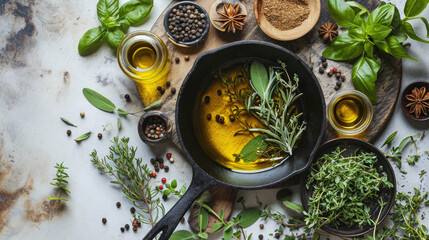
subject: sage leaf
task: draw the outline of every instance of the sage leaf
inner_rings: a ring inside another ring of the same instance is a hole
[[[114,111],[116,108],[116,106],[109,100],[97,92],[93,90],[88,88],[84,88],[83,90],[83,94],[88,101],[89,102],[94,106],[99,109],[108,112],[114,112]]]
[[[119,115],[128,115],[128,112],[120,108],[118,108],[117,111]]]
[[[169,240],[188,240],[197,239],[199,238],[195,238],[193,234],[190,232],[186,230],[180,230],[175,232],[170,236]]]
[[[390,135],[385,141],[382,145],[381,147],[383,147],[393,141],[396,136],[398,131],[396,131]]]
[[[209,215],[208,211],[204,207],[200,207],[198,215],[198,225],[200,230],[199,230],[200,232],[205,230],[206,229],[208,225]]]
[[[324,51],[322,55],[327,58],[334,60],[346,60],[353,59],[359,56],[363,52],[364,48],[364,40],[350,37],[348,32],[346,32],[337,37]]]
[[[109,46],[111,49],[116,50],[125,36],[124,32],[119,28],[115,28],[112,30],[108,30],[106,34],[106,42]]]
[[[327,4],[329,12],[336,23],[342,27],[355,26],[357,27],[356,21],[355,17],[356,15],[354,11],[349,4],[348,4],[343,0],[328,0]]]
[[[383,25],[388,27],[391,25],[393,18],[395,14],[395,9],[396,7],[392,4],[384,4],[379,6],[372,12],[368,18],[367,25],[372,26],[370,25],[378,24]]]
[[[418,37],[413,28],[411,24],[407,22],[404,22],[402,26],[406,34],[411,38],[417,41],[423,42],[425,43],[429,43],[429,41],[427,40],[421,39],[423,38]]]
[[[97,50],[100,45],[101,41],[105,35],[106,34],[106,30],[100,26],[99,27],[93,28],[84,33],[80,40],[79,39],[78,50],[80,55],[84,56],[88,55],[96,50]]]
[[[237,224],[241,227],[248,227],[254,224],[260,217],[262,213],[262,211],[258,208],[249,208],[242,211],[237,215],[236,219],[238,220]]]
[[[119,0],[99,0],[97,4],[97,13],[99,21],[103,24],[107,24],[113,22],[114,22],[118,19],[119,15]]]
[[[276,195],[276,198],[277,200],[282,202],[287,200],[291,200],[292,196],[292,191],[286,188],[279,190]]]
[[[158,100],[152,103],[148,106],[142,109],[145,111],[158,107],[163,103],[163,100],[161,99]]]
[[[269,79],[267,71],[264,65],[258,61],[254,60],[251,64],[250,69],[250,75],[251,77],[250,82],[253,88],[257,94],[261,97],[262,101],[264,101],[265,93],[269,83]]]
[[[78,127],[66,119],[62,117],[60,117],[62,121],[66,124],[70,126],[76,127]]]
[[[225,227],[223,232],[223,236],[224,240],[231,240],[233,233],[233,229],[231,227],[227,228]]]
[[[284,207],[285,205],[288,209],[299,212],[303,212],[304,210],[304,209],[301,205],[288,201],[283,201]]]
[[[117,121],[117,127],[118,131],[120,131],[122,127],[122,122],[120,118],[118,118]]]
[[[243,160],[246,163],[252,162],[254,161],[261,156],[261,154],[265,151],[268,146],[268,145],[264,140],[268,137],[265,135],[258,135],[250,140],[242,149],[239,155],[239,158]]]
[[[211,233],[212,231],[213,233],[217,231],[224,226],[223,225],[221,222],[217,222],[219,223],[215,223],[212,227]]]
[[[87,139],[91,134],[91,132],[88,132],[80,136],[73,140],[77,141],[75,142],[80,142]]]
[[[429,2],[429,0],[407,0],[405,4],[404,11],[404,13],[406,17],[413,17],[419,15],[427,6]]]
[[[141,22],[150,12],[153,6],[153,0],[130,0],[122,5],[119,10],[119,17],[124,20],[126,20],[129,24],[134,25],[135,25]]]
[[[381,64],[375,60],[365,56],[363,56],[354,64],[352,72],[352,80],[354,85],[357,90],[362,92],[368,97],[373,104],[376,104],[376,91],[375,82],[377,78],[378,71],[380,70]]]

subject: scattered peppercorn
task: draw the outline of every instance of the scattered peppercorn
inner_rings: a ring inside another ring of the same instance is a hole
[[[66,132],[68,136],[70,136],[72,132],[70,131],[72,130],[67,130],[67,132]]]
[[[84,112],[80,112],[81,119],[82,118],[86,117],[85,116],[85,113]]]
[[[336,69],[336,73],[341,73],[341,69]]]
[[[182,225],[185,221],[185,218],[182,217],[181,221]]]
[[[335,75],[338,80],[341,76],[341,73],[339,72],[338,71]]]
[[[132,226],[134,227],[138,227],[139,225],[139,221],[137,219],[133,219]]]
[[[117,208],[120,208],[121,207],[121,203],[119,202],[116,203]]]
[[[161,179],[162,183],[166,183],[166,178],[163,178]]]
[[[172,153],[167,153],[166,156],[167,160],[168,159],[172,157]]]
[[[215,118],[218,123],[220,119],[220,115],[218,114],[216,114]]]
[[[169,170],[169,167],[168,166],[164,166],[165,173],[166,172],[170,171]]]
[[[320,67],[319,69],[319,73],[323,74],[325,72],[325,68],[324,67]]]
[[[211,120],[212,116],[209,112],[206,116],[207,120]]]
[[[221,90],[217,90],[217,93],[220,97],[222,95],[222,91]]]
[[[133,227],[133,231],[136,232],[137,231],[137,227]]]
[[[129,94],[125,94],[124,97],[127,102],[131,102],[131,99]]]
[[[337,81],[336,84],[336,86],[341,87],[341,81]]]
[[[162,198],[164,201],[167,200],[168,196],[167,195],[163,195]]]
[[[161,170],[162,169],[164,168],[164,164],[160,164],[159,166]]]
[[[332,68],[332,71],[335,73],[338,71],[337,68],[333,67],[335,68]]]
[[[209,96],[205,96],[204,98],[204,102],[207,104],[211,103],[210,102],[210,97]]]
[[[177,58],[176,56],[175,61],[177,64],[180,62],[180,58],[178,57]]]
[[[339,87],[337,86],[334,87],[335,90],[339,90]]]
[[[159,172],[160,168],[159,167],[155,167],[155,171],[158,172]]]
[[[165,92],[165,89],[163,87],[160,91],[160,92],[162,96]]]
[[[151,171],[149,171],[149,175],[152,175],[154,173]]]
[[[259,225],[260,229],[264,229],[264,224],[261,224]]]
[[[341,78],[340,78],[343,83],[346,79],[346,76],[345,75],[341,75]]]
[[[159,165],[156,161],[153,165],[156,169]]]
[[[130,211],[133,215],[134,214],[136,210],[133,206],[132,208],[131,206]]]
[[[161,191],[163,189],[163,185],[159,185],[158,187]]]
[[[166,85],[167,88],[170,87],[171,83],[172,82],[168,81],[167,80]]]
[[[275,238],[278,238],[276,239],[280,238],[280,233],[275,233]]]
[[[328,73],[327,72],[328,77],[332,77],[334,73],[331,69]]]
[[[174,163],[174,158],[172,157],[169,159],[170,163]]]
[[[160,157],[156,157],[156,161],[161,164],[165,163],[164,162],[164,159]]]
[[[102,139],[102,133],[98,133],[98,135],[97,135],[100,140]]]
[[[160,91],[162,90],[162,87],[161,86],[157,86],[157,90]]]
[[[261,239],[263,239],[263,235],[261,234],[259,234],[258,238]]]
[[[156,162],[155,158],[151,158],[150,161],[152,165],[156,163]]]
[[[152,177],[154,178],[158,175],[156,173],[152,173]]]
[[[102,218],[102,223],[105,224],[106,224],[107,220],[106,218]]]
[[[190,58],[189,55],[185,55],[184,57],[185,61],[189,61]]]
[[[129,224],[125,224],[125,229],[128,231],[130,227]]]
[[[326,57],[321,56],[323,57],[320,58],[322,62],[326,62],[327,61]]]
[[[327,68],[328,64],[326,61],[322,63],[322,66],[325,68]]]
[[[124,232],[126,230],[124,229],[126,228],[122,227],[120,228],[121,232]]]
[[[171,89],[171,94],[175,95],[174,94],[176,93],[176,89],[177,88],[173,87]]]
[[[220,123],[223,124],[224,124],[225,121],[224,117],[220,117],[219,120]]]
[[[234,115],[229,115],[229,118],[232,123],[233,121],[234,123],[235,119]]]

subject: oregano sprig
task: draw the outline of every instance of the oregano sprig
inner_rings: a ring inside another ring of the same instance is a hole
[[[64,196],[65,194],[69,194],[71,193],[69,189],[67,188],[68,182],[66,179],[70,177],[69,176],[66,172],[67,168],[68,169],[65,165],[64,167],[64,162],[60,163],[59,165],[57,162],[55,168],[57,169],[56,176],[56,177],[52,179],[52,183],[51,181],[50,184],[58,188],[58,195],[56,196],[52,196],[48,198],[49,200],[68,201],[68,200],[69,199]]]

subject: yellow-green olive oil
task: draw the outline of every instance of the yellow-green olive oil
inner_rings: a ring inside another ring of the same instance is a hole
[[[366,105],[362,98],[354,94],[345,94],[336,99],[333,104],[331,110],[331,117],[333,122],[340,130],[347,131],[357,129],[362,126],[365,122],[369,120],[369,117]]]

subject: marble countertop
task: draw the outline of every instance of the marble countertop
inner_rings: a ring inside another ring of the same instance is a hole
[[[118,115],[102,112],[90,105],[82,95],[82,88],[87,87],[98,91],[110,99],[119,107],[132,111],[142,108],[134,83],[124,75],[118,67],[114,53],[105,44],[93,55],[85,57],[78,56],[77,45],[80,37],[86,30],[99,25],[96,13],[96,1],[12,0],[0,2],[0,120],[0,239],[10,240],[33,239],[140,239],[150,230],[146,224],[135,233],[131,231],[123,233],[119,229],[132,218],[129,209],[132,205],[118,188],[109,184],[109,178],[100,174],[90,160],[89,154],[94,148],[101,154],[105,154],[113,136],[129,136],[131,144],[138,147],[138,155],[145,160],[171,152],[176,160],[169,172],[160,174],[170,180],[177,179],[179,183],[189,185],[192,173],[187,160],[170,143],[152,149],[140,141],[136,129],[138,118],[131,116],[122,119],[123,125],[122,130],[118,132],[115,126]],[[429,45],[408,39],[411,44],[408,53],[421,61],[404,60],[402,89],[412,82],[429,79]],[[71,196],[65,207],[52,212],[46,206],[48,196],[52,195],[54,189],[49,183],[55,174],[54,164],[62,162],[69,168]],[[419,123],[408,120],[397,104],[391,120],[377,142],[377,147],[393,132],[398,130],[398,139],[429,129],[429,122]],[[403,165],[408,174],[401,174],[395,166],[398,190],[408,192],[414,187],[425,189],[429,182],[429,177],[424,176],[422,182],[418,174],[423,169],[429,171],[426,155],[415,166]],[[276,190],[260,190],[256,191],[240,191],[236,197],[245,196],[247,206],[258,206],[258,201],[284,212],[275,199]],[[140,27],[130,29],[150,29],[170,0],[157,0],[148,18]],[[266,239],[274,239],[268,235],[279,226],[272,221],[266,223],[260,220],[266,227],[261,231],[257,224],[246,229],[247,234],[253,233],[253,240],[262,233]],[[77,145],[72,139],[90,130],[94,134],[87,140]],[[425,37],[424,25],[416,21],[416,32]],[[76,124],[77,128],[69,127],[60,121],[61,116]],[[177,198],[172,197],[164,203],[167,210],[176,202]],[[423,150],[428,150],[429,139],[425,138],[419,144]],[[123,97],[128,92],[133,100],[128,104]],[[188,224],[179,223],[178,229],[188,229]],[[401,10],[405,1],[393,0],[398,5]],[[220,234],[214,234],[208,239],[221,239]],[[101,141],[95,136],[100,132],[104,133]],[[119,210],[115,205],[118,200],[123,204]],[[241,206],[237,203],[234,212],[241,211]],[[100,223],[103,217],[107,218],[107,225]],[[66,134],[67,129],[73,130],[70,138]],[[86,114],[82,120],[79,115],[83,110]],[[429,10],[425,9],[423,16],[429,16]],[[160,176],[153,183],[160,184]],[[108,125],[107,130],[103,132],[103,126]],[[295,196],[294,201],[299,202],[299,197]],[[409,153],[409,147],[404,152]]]

